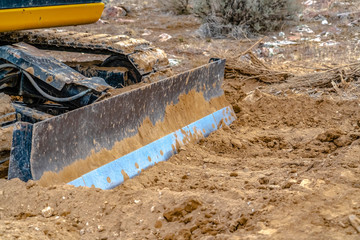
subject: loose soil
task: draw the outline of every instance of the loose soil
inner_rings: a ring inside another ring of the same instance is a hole
[[[258,77],[238,74],[226,77],[224,85],[225,96],[236,112],[237,120],[231,125],[211,134],[208,138],[181,148],[179,153],[166,162],[160,163],[114,189],[108,191],[92,188],[76,188],[62,184],[45,187],[36,182],[24,183],[16,179],[10,181],[0,178],[0,239],[236,239],[359,239],[359,234],[349,222],[349,215],[360,216],[360,126],[359,75],[345,80],[330,78],[330,84],[321,85],[301,84],[297,80],[266,83]],[[200,23],[191,16],[174,16],[160,11],[152,0],[133,7],[130,16],[113,20],[108,24],[97,23],[87,27],[77,27],[73,29],[122,33],[127,32],[141,36],[147,28],[152,34],[143,36],[168,52],[170,57],[181,61],[176,70],[188,69],[206,62],[209,56],[217,54],[227,58],[239,55],[255,43],[258,39],[246,41],[197,39],[194,33]],[[289,72],[295,75],[314,74],[310,82],[319,82],[315,73],[327,71],[345,64],[350,64],[360,56],[352,47],[356,31],[345,26],[347,36],[334,36],[333,41],[342,39],[342,45],[312,49],[307,42],[300,42],[295,46],[281,48],[283,56],[263,56],[264,47],[260,45],[252,50],[272,69]],[[309,20],[309,24],[317,32],[328,27]],[[165,32],[174,37],[161,43],[158,36]],[[123,5],[133,6],[137,1],[123,1]],[[336,11],[350,11],[347,3],[345,8]],[[345,76],[348,69],[340,72]],[[321,7],[321,15],[326,16]],[[291,26],[285,32],[291,32]]]
[[[4,178],[7,177],[7,173],[9,164],[9,159],[11,147],[12,139],[12,134],[13,128],[11,127],[7,127],[1,128],[0,126],[0,178]],[[2,93],[0,93],[0,116],[10,113],[15,111],[11,105],[11,98],[8,96]],[[5,121],[11,120],[7,118],[9,117],[3,117],[5,118],[0,120],[7,122]]]

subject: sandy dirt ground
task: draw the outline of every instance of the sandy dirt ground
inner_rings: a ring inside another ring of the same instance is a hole
[[[137,177],[112,190],[105,191],[93,188],[76,188],[66,185],[43,187],[32,181],[26,183],[16,180],[0,179],[0,239],[233,239],[359,239],[360,235],[348,220],[350,215],[360,216],[360,121],[359,80],[358,21],[359,15],[345,18],[337,17],[339,13],[352,13],[358,6],[355,1],[341,1],[331,12],[325,5],[333,1],[318,1],[306,6],[303,22],[287,26],[280,32],[286,34],[272,33],[251,50],[261,62],[267,77],[234,68],[246,63],[254,66],[243,53],[259,40],[199,39],[195,34],[201,22],[191,16],[176,16],[162,12],[152,0],[141,4],[128,0],[121,4],[129,10],[129,15],[87,26],[69,28],[97,32],[126,33],[145,38],[168,52],[169,58],[181,64],[174,67],[177,72],[203,64],[213,55],[229,58],[224,86],[225,95],[237,114],[237,119],[233,124],[214,133],[204,140],[181,148],[178,155],[143,172]],[[298,25],[306,25],[311,29],[312,33],[299,31]],[[164,33],[169,34],[172,38],[164,42]],[[58,54],[65,61],[71,61],[68,56]],[[290,45],[281,41],[294,41]],[[313,20],[320,15],[322,20]],[[323,24],[323,18],[330,24]]]

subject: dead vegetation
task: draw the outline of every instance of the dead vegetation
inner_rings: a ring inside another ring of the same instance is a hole
[[[240,80],[244,80],[255,79],[262,82],[267,83],[275,83],[284,81],[289,78],[292,74],[287,72],[283,72],[275,70],[273,70],[259,59],[251,52],[247,52],[239,58],[228,59],[226,67],[226,78],[231,79],[236,78]]]
[[[190,0],[159,0],[159,1],[162,6],[162,8],[166,10],[166,11],[170,11],[174,13],[179,15],[184,14],[189,14],[190,12],[190,5],[189,7]]]
[[[296,74],[289,72],[277,70],[275,68],[268,65],[254,54],[252,50],[254,48],[264,40],[262,38],[251,47],[251,48],[235,57],[231,57],[227,58],[226,70],[225,73],[227,79],[237,79],[240,81],[245,81],[253,79],[267,84],[278,83],[282,83],[272,88],[282,91],[289,89],[295,90],[314,89],[325,89],[329,92],[334,92],[340,95],[344,95],[344,90],[356,90],[358,87],[358,82],[360,78],[360,62],[356,62],[335,67],[330,67],[319,69],[316,73]]]
[[[229,37],[238,39],[280,29],[287,21],[296,19],[296,14],[302,10],[298,0],[258,0],[254,1],[242,0],[179,0],[181,1],[172,0],[168,1],[164,0],[158,0],[166,11],[171,11],[177,14],[185,14],[189,13],[193,14],[201,19],[203,23],[198,32],[204,37],[218,38]]]
[[[334,68],[330,68],[319,72],[301,75],[295,75],[288,72],[284,72],[272,69],[262,61],[252,52],[247,52],[237,59],[228,59],[226,67],[226,78],[236,78],[240,80],[247,80],[254,79],[266,83],[277,83],[284,82],[283,89],[292,88],[296,89],[309,87],[314,88],[347,88],[352,83],[358,82],[360,75],[360,62],[346,65]]]

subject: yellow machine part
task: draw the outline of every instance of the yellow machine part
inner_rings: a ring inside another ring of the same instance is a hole
[[[0,10],[0,32],[42,28],[76,25],[86,24],[96,22],[101,16],[104,7],[104,3],[92,3],[88,4],[83,4],[65,5],[53,6],[39,7],[27,8],[5,9]]]

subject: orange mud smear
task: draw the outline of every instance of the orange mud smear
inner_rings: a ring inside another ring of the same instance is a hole
[[[40,185],[47,186],[55,184],[66,183],[71,181],[89,172],[117,159],[142,147],[194,122],[229,105],[224,96],[225,95],[212,99],[209,103],[205,100],[202,93],[199,93],[194,90],[189,93],[179,97],[179,102],[175,105],[168,105],[165,112],[165,116],[163,121],[158,121],[154,126],[149,118],[146,118],[139,128],[138,133],[134,136],[115,143],[112,149],[104,149],[98,152],[93,152],[88,158],[77,161],[66,167],[58,173],[52,172],[46,172],[39,181]]]

